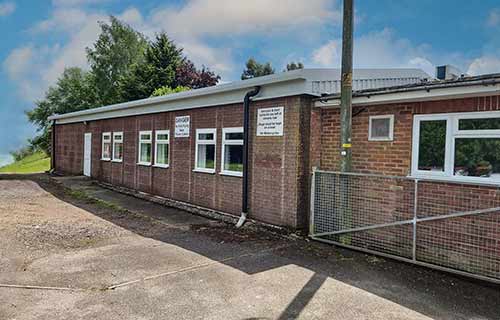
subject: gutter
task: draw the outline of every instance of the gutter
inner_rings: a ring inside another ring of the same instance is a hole
[[[56,154],[55,150],[56,142],[56,131],[55,133],[56,125],[56,120],[52,120],[51,133],[52,138],[51,141],[51,163],[50,172],[54,172],[55,171],[56,163]]]
[[[261,87],[257,85],[253,90],[247,92],[244,98],[244,116],[243,121],[244,125],[243,134],[244,132],[243,143],[243,174],[242,197],[242,210],[240,218],[235,226],[238,228],[242,227],[245,222],[247,218],[248,212],[248,175],[249,143],[250,105],[251,98],[255,97],[259,94]]]
[[[471,87],[481,87],[496,86],[500,83],[500,79],[496,79],[465,82],[446,83],[431,85],[427,85],[403,87],[391,87],[383,89],[374,89],[355,92],[352,97],[357,100],[352,103],[356,105],[361,105],[369,103],[369,99],[372,97],[384,96],[385,95],[406,94],[415,93],[419,91],[425,91],[427,94],[434,90],[440,90],[460,88]],[[338,94],[333,96],[327,96],[319,98],[313,100],[316,107],[327,106],[338,106],[340,97]],[[398,98],[396,102],[409,101],[414,97],[410,96]],[[477,92],[468,92],[466,89],[462,94],[472,94],[470,95],[485,93],[490,93],[488,92],[482,92],[476,88]],[[387,98],[387,102],[382,98],[378,98],[381,100],[376,103],[393,103],[392,98]],[[419,99],[431,98],[434,96],[423,96]],[[439,98],[447,98],[443,93],[443,96],[435,96]],[[364,97],[366,101],[358,101]]]

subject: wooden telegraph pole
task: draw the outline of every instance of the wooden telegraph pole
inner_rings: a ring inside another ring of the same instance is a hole
[[[341,108],[340,112],[341,128],[341,161],[340,168],[342,172],[347,172],[351,171],[352,167],[351,137],[352,133],[352,84],[353,62],[353,5],[354,0],[344,0],[343,9],[343,31],[342,54],[341,85]]]

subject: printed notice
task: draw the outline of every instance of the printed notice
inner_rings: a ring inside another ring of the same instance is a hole
[[[181,116],[175,118],[175,138],[189,137],[190,133],[190,116]]]
[[[283,136],[283,121],[284,107],[275,107],[271,108],[266,108],[258,109],[257,126],[257,136]]]

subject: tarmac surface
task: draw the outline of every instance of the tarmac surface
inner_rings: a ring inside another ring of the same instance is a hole
[[[0,179],[0,319],[292,319],[500,319],[500,286],[338,248],[289,235],[285,236],[249,227],[238,230],[229,225],[104,189],[83,178],[57,178],[57,183],[45,175],[2,175]]]

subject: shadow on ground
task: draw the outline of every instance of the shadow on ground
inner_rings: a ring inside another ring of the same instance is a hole
[[[298,238],[284,236],[254,229],[245,229],[239,230],[230,225],[208,220],[176,209],[165,207],[99,187],[87,180],[79,178],[60,178],[57,185],[44,175],[0,176],[0,179],[27,179],[35,182],[57,198],[141,236],[149,238],[180,247],[249,274],[256,274],[289,265],[294,265],[311,270],[314,274],[282,313],[280,319],[288,319],[295,318],[311,300],[327,279],[331,278],[388,300],[432,318],[447,319],[500,319],[500,286],[464,278],[387,259],[380,258]],[[244,254],[255,254],[258,259],[245,259]],[[94,199],[100,199],[102,203],[91,200],[88,196]],[[243,256],[237,259],[227,259],[236,256]],[[74,191],[69,193],[67,187]],[[335,303],[334,296],[331,303]]]

